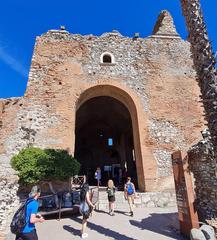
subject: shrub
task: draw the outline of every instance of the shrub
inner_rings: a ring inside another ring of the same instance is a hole
[[[40,181],[62,180],[66,180],[73,175],[77,175],[80,169],[80,163],[70,155],[65,150],[47,149],[43,150],[39,148],[30,147],[22,150],[16,155],[11,159],[11,164],[13,168],[17,171],[20,179],[20,184],[34,184]]]

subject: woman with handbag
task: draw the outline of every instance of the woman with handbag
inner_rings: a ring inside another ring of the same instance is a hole
[[[91,201],[90,198],[89,189],[89,185],[86,183],[84,183],[81,188],[80,197],[80,213],[82,214],[83,218],[82,224],[81,235],[82,239],[89,237],[87,236],[89,235],[85,232],[87,224],[87,220],[89,217],[92,210],[93,208],[94,210],[95,206]]]

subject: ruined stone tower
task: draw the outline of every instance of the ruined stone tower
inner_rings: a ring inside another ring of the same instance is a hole
[[[1,99],[1,139],[0,158],[2,166],[6,168],[5,172],[10,170],[9,163],[11,156],[21,149],[31,145],[46,148],[63,148],[76,155],[79,160],[87,162],[96,160],[98,165],[104,165],[101,156],[108,162],[119,163],[123,166],[128,164],[129,172],[135,162],[139,190],[153,191],[159,187],[159,179],[171,176],[170,153],[176,149],[186,149],[200,138],[199,133],[203,126],[202,110],[199,103],[199,89],[195,80],[195,73],[193,69],[189,43],[181,39],[177,33],[169,12],[163,11],[160,15],[152,35],[146,38],[132,38],[124,37],[118,32],[105,33],[99,37],[90,35],[84,36],[69,33],[64,30],[51,30],[36,39],[27,88],[24,98]],[[111,137],[114,145],[106,147],[106,141]],[[95,144],[97,149],[91,145],[91,141]]]
[[[100,36],[71,34],[64,30],[51,30],[36,39],[27,88],[24,96],[20,98],[2,99],[0,103],[0,155],[1,177],[6,179],[14,174],[9,164],[11,157],[24,147],[35,146],[43,148],[57,148],[66,149],[82,163],[82,170],[86,173],[91,172],[98,166],[103,167],[111,165],[118,165],[122,168],[126,167],[129,174],[137,181],[139,190],[144,191],[161,191],[173,188],[173,180],[171,164],[171,153],[177,149],[187,150],[190,146],[200,140],[200,131],[204,128],[203,109],[199,101],[200,90],[196,80],[196,74],[193,67],[189,43],[181,39],[176,31],[171,15],[166,11],[162,11],[151,36],[144,38],[134,38],[124,37],[117,30]]]

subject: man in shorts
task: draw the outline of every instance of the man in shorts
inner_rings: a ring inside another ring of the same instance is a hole
[[[129,206],[130,210],[130,215],[133,216],[133,207],[135,195],[136,191],[135,193],[135,187],[133,183],[132,184],[131,179],[129,176],[127,179],[126,185],[125,183],[124,189],[125,199],[129,200],[128,201]]]

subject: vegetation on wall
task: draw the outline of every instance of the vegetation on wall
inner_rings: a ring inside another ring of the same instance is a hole
[[[69,155],[67,151],[63,150],[51,149],[42,149],[33,147],[29,147],[20,151],[20,152],[11,159],[11,164],[14,169],[18,172],[19,179],[21,184],[25,185],[26,184],[34,184],[43,181],[61,180],[62,181],[66,180],[70,177],[78,174],[80,167],[80,163],[70,155]]]

